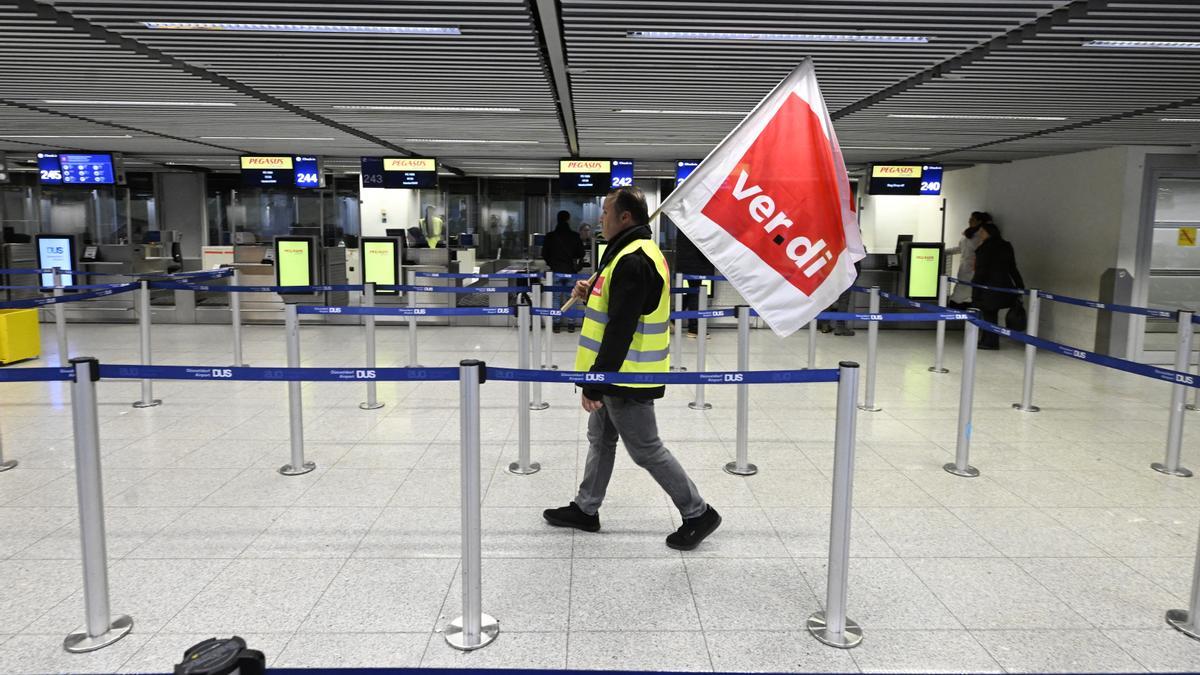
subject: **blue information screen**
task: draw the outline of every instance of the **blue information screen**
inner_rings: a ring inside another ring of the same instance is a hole
[[[112,154],[58,154],[62,173],[62,184],[93,184],[110,185],[115,183],[115,175]]]
[[[943,168],[940,164],[935,165],[923,165],[922,168],[920,190],[920,195],[940,195],[942,186]]]
[[[62,183],[62,170],[60,161],[58,155],[53,153],[38,153],[37,156],[39,172],[39,180],[41,184],[48,185],[56,185]]]
[[[699,165],[700,161],[682,160],[676,162],[676,166],[675,185],[677,186],[683,182],[695,169]]]
[[[295,174],[294,181],[295,187],[300,188],[317,188],[321,187],[322,172],[319,159],[317,157],[305,156],[295,156],[293,165]]]
[[[633,160],[613,160],[611,166],[611,188],[615,189],[623,187],[629,187],[633,186],[634,166]]]
[[[371,187],[380,188],[384,187],[384,178],[383,159],[380,157],[361,157],[360,161],[361,167],[361,179],[362,187]]]

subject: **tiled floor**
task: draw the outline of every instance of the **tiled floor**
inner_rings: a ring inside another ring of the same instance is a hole
[[[64,384],[9,384],[0,389],[0,424],[7,454],[22,465],[0,476],[0,672],[168,672],[187,646],[213,635],[240,634],[278,666],[427,666],[812,671],[1164,671],[1200,669],[1200,645],[1167,628],[1162,612],[1186,605],[1200,515],[1200,481],[1159,476],[1147,467],[1163,454],[1169,386],[1049,355],[1039,359],[1035,415],[1010,409],[1020,390],[1020,350],[980,353],[972,461],[984,474],[976,480],[956,478],[940,470],[952,458],[956,434],[960,333],[950,333],[947,376],[930,374],[932,334],[882,332],[876,413],[859,414],[848,612],[867,633],[860,648],[844,652],[822,646],[803,632],[803,622],[824,600],[834,405],[834,385],[752,386],[750,452],[760,475],[738,479],[719,470],[734,453],[734,388],[708,387],[709,413],[687,409],[693,390],[675,386],[658,406],[661,433],[726,523],[696,552],[681,554],[662,545],[679,518],[650,477],[622,456],[597,534],[555,530],[541,522],[540,510],[572,499],[586,449],[585,420],[571,387],[546,386],[550,409],[532,414],[533,457],[545,470],[519,478],[501,470],[516,455],[515,384],[495,382],[483,386],[484,605],[504,631],[495,645],[468,655],[450,649],[437,631],[460,612],[457,384],[379,383],[380,411],[361,411],[362,384],[304,384],[307,452],[318,468],[305,476],[283,477],[274,470],[289,460],[285,385],[242,382],[158,382],[161,408],[132,410],[139,384],[106,380],[99,385],[113,609],[136,620],[131,636],[92,655],[66,655],[60,641],[83,620],[68,392]],[[421,359],[427,365],[451,365],[464,356],[515,365],[515,333],[502,328],[421,328]],[[229,330],[213,326],[156,326],[157,363],[219,366],[230,362]],[[351,366],[363,357],[358,327],[308,326],[303,329],[304,365]],[[136,326],[72,325],[75,352],[119,363],[136,359]],[[751,338],[754,368],[799,368],[806,358],[805,333],[783,341],[759,330]],[[282,327],[248,327],[246,360],[261,367],[283,363]],[[819,337],[819,363],[865,357],[865,333],[853,338]],[[403,327],[380,328],[380,366],[404,364],[407,341]],[[734,333],[720,330],[709,344],[710,369],[733,369]],[[1200,414],[1189,415],[1184,463],[1200,469]],[[569,364],[569,338],[558,337],[559,363]],[[54,364],[52,333],[46,330],[46,359],[40,365]]]

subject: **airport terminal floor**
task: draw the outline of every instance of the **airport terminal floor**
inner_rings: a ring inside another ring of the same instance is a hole
[[[725,521],[696,551],[681,553],[663,546],[680,519],[661,490],[621,451],[598,533],[556,529],[543,522],[540,511],[572,499],[586,454],[585,418],[571,385],[544,385],[548,409],[532,413],[533,458],[544,470],[526,477],[503,471],[516,454],[515,382],[490,382],[482,387],[483,610],[502,622],[498,641],[475,653],[451,649],[439,631],[461,612],[458,383],[379,383],[380,410],[361,411],[362,383],[304,383],[305,449],[317,470],[297,477],[276,473],[289,456],[285,383],[163,381],[154,385],[161,407],[134,410],[138,382],[104,380],[98,384],[113,611],[135,617],[131,635],[89,655],[63,652],[62,637],[82,624],[83,612],[69,394],[66,382],[6,384],[0,414],[6,454],[21,464],[0,478],[0,672],[164,672],[191,646],[211,636],[241,635],[276,667],[496,667],[759,671],[1018,672],[1191,671],[1200,663],[1200,645],[1166,626],[1164,610],[1187,606],[1200,508],[1200,480],[1163,476],[1148,468],[1163,455],[1169,384],[1039,353],[1036,414],[1018,412],[1023,352],[1014,342],[978,355],[972,457],[981,477],[961,479],[941,470],[955,449],[962,333],[949,332],[945,374],[931,374],[932,331],[881,331],[877,399],[882,411],[858,413],[847,615],[864,627],[862,646],[844,651],[822,645],[804,631],[805,618],[824,603],[836,384],[751,386],[749,452],[760,473],[740,478],[720,470],[734,455],[734,387],[708,386],[709,412],[690,410],[693,388],[674,385],[657,405],[660,434]],[[516,331],[504,328],[430,327],[419,331],[423,365],[452,365],[472,356],[493,365],[516,365]],[[227,326],[155,326],[156,364],[227,364]],[[320,325],[302,328],[304,366],[344,366],[362,362],[361,327]],[[136,325],[72,326],[72,351],[113,363],[138,363]],[[802,368],[807,356],[806,331],[784,340],[759,329],[751,337],[752,368]],[[282,365],[283,327],[247,326],[245,359],[253,366]],[[819,336],[818,366],[831,368],[841,359],[866,360],[866,330],[853,337]],[[715,330],[709,345],[709,370],[735,370],[735,330]],[[379,327],[379,366],[405,365],[406,330]],[[1188,413],[1183,464],[1199,464],[1200,413]],[[569,365],[574,343],[563,334],[555,361]],[[43,364],[55,361],[53,331],[43,331]],[[696,340],[686,341],[686,362],[693,362]]]

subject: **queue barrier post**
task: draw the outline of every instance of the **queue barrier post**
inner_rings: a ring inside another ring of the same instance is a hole
[[[723,468],[727,473],[740,476],[756,475],[758,468],[748,460],[748,435],[749,399],[748,384],[738,383],[736,392],[736,461],[727,463]],[[739,372],[749,371],[749,329],[750,307],[745,305],[739,305],[736,309],[738,325],[738,347],[737,362]]]
[[[1192,471],[1180,465],[1184,420],[1184,407],[1187,391],[1186,384],[1174,384],[1172,388],[1166,452],[1164,462],[1151,464],[1151,468],[1161,473],[1179,477],[1192,477]],[[1190,369],[1190,361],[1193,337],[1193,312],[1181,309],[1178,313],[1177,346],[1174,367],[1176,371],[1187,373]]]
[[[544,344],[545,354],[544,361],[546,369],[555,370],[559,369],[554,362],[554,317],[546,315],[543,319],[543,327],[546,339]],[[553,309],[557,307],[552,290],[543,290],[543,305],[548,308]],[[544,288],[548,288],[554,285],[553,272],[548,270],[545,274]],[[566,321],[565,317],[560,317],[560,324]]]
[[[680,372],[688,370],[682,364],[683,321],[681,318],[676,318],[672,328],[670,346],[670,370]],[[673,305],[676,313],[684,311],[684,294],[674,294]],[[674,279],[674,288],[682,288],[684,284],[683,273],[676,273]]]
[[[808,352],[806,369],[816,369],[816,364],[817,342],[818,328],[817,321],[814,317],[808,324]]]
[[[376,352],[376,317],[372,314],[364,315],[366,350],[366,359],[365,368],[374,369],[377,363]],[[377,400],[377,383],[372,380],[367,382],[367,400],[359,404],[360,409],[367,410],[375,410],[381,408],[385,405]],[[363,287],[362,306],[371,308],[375,306],[375,282],[365,282]]]
[[[69,360],[69,342],[68,342],[64,303],[55,303],[54,308],[54,315],[58,354],[58,362],[60,367],[66,367]],[[64,296],[63,275],[60,267],[53,267],[53,296],[57,298]]]
[[[936,322],[935,364],[927,369],[930,373],[945,374],[950,371],[944,367],[944,353],[946,329],[946,323],[943,319]],[[948,301],[948,277],[944,275],[939,275],[937,303],[940,308],[945,308]]]
[[[962,376],[960,394],[958,425],[955,462],[944,464],[943,469],[951,474],[962,477],[977,477],[981,473],[969,464],[970,441],[972,433],[973,400],[977,346],[979,335],[979,327],[968,319],[964,324],[964,338]],[[968,310],[974,315],[975,310]]]
[[[243,340],[241,304],[241,293],[236,291],[230,291],[229,296],[233,344],[233,365],[240,367],[246,366],[243,356]],[[240,272],[235,268],[231,277],[230,284],[234,286],[240,286]]]
[[[530,461],[530,382],[521,380],[518,384],[517,416],[518,420],[518,461],[510,463],[507,468],[507,472],[514,475],[530,475],[540,471],[540,464]],[[530,368],[529,336],[531,315],[529,305],[519,304],[517,308],[518,354],[518,368],[525,370]]]
[[[101,649],[125,637],[132,630],[133,620],[127,615],[111,615],[109,587],[96,388],[96,382],[99,378],[99,362],[93,357],[82,357],[70,360],[75,370],[71,400],[74,435],[75,468],[79,514],[85,612],[85,630],[70,633],[63,642],[64,649],[71,653],[82,653]]]
[[[17,460],[4,460],[4,453],[2,434],[0,434],[0,473],[16,467],[19,463]]]
[[[1035,363],[1037,347],[1026,343],[1024,358],[1024,372],[1021,402],[1012,404],[1012,408],[1025,412],[1037,413],[1041,409],[1032,403],[1034,383]],[[1037,337],[1040,312],[1040,297],[1037,289],[1030,289],[1028,293],[1029,303],[1026,332],[1030,337]]]
[[[860,411],[877,412],[882,409],[875,404],[875,391],[879,322],[873,320],[868,323],[868,347],[867,364],[863,403],[859,407]],[[869,290],[869,313],[875,315],[880,313],[880,290],[878,286],[872,286]]]
[[[408,367],[419,367],[418,350],[417,320],[415,313],[409,315],[408,320],[408,346],[409,354]],[[416,291],[409,290],[407,292],[407,306],[411,309],[416,309]],[[408,277],[408,282],[410,286],[416,286],[416,273],[409,270]]]
[[[706,365],[707,319],[702,316],[697,321],[698,330],[696,371],[700,373],[705,372]],[[696,385],[694,400],[688,404],[690,409],[697,410],[708,410],[712,408],[711,404],[706,402],[704,384],[699,382]],[[698,307],[701,312],[707,310],[708,298],[702,287],[698,300]]]
[[[290,452],[291,462],[282,466],[278,471],[282,475],[291,476],[307,474],[315,469],[315,462],[305,461],[304,449],[301,381],[289,380],[287,384],[288,388],[289,421],[290,431]],[[300,345],[298,313],[296,304],[288,304],[285,308],[285,323],[287,347],[287,368],[300,368]]]
[[[545,369],[544,358],[544,352],[542,346],[543,318],[539,316],[531,316],[532,344],[532,355],[531,362],[537,370]],[[544,401],[542,394],[542,382],[531,383],[532,398],[529,406],[529,410],[543,410],[549,407],[548,402]],[[542,303],[543,298],[540,288],[540,280],[534,279],[531,283],[532,288],[530,295],[532,307],[539,307]]]
[[[139,301],[139,317],[140,339],[141,365],[148,366],[152,364],[151,347],[151,293],[149,280],[143,278],[140,282]],[[162,401],[153,398],[152,383],[151,379],[141,379],[141,398],[132,404],[134,408],[147,408],[161,405]]]
[[[1192,388],[1192,402],[1185,405],[1185,409],[1192,411],[1200,410],[1200,388]],[[1198,364],[1197,370],[1197,374],[1200,375],[1200,364]]]
[[[856,436],[856,408],[859,364],[852,362],[840,362],[839,367],[838,394],[832,491],[832,502],[825,610],[814,613],[807,621],[807,630],[821,643],[841,649],[850,649],[861,644],[863,633],[861,627],[846,616],[853,479]]]
[[[482,496],[481,479],[480,386],[486,376],[485,363],[477,360],[462,360],[459,369],[460,398],[461,496],[461,536],[462,614],[444,628],[444,638],[451,647],[464,651],[472,651],[490,645],[500,633],[498,620],[482,612],[481,500]]]
[[[1192,583],[1189,599],[1189,606],[1187,610],[1177,609],[1166,611],[1166,622],[1177,630],[1194,639],[1200,640],[1200,540],[1198,540],[1196,557],[1194,563]]]

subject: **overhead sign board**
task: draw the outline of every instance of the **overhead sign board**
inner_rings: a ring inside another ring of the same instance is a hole
[[[437,162],[436,158],[404,157],[362,157],[360,161],[362,187],[372,188],[406,189],[429,189],[436,188],[438,183]]]
[[[37,154],[39,173],[39,182],[44,185],[115,185],[119,175],[113,153],[56,153],[42,152]]]
[[[872,165],[867,194],[876,195],[899,195],[903,196],[940,195],[943,170],[941,165],[935,164],[915,165]]]
[[[567,191],[579,191],[602,192],[608,191],[612,185],[612,161],[596,159],[566,159],[560,161],[560,189]]]
[[[293,187],[303,189],[319,188],[324,186],[323,164],[320,157],[312,156],[269,155],[261,156],[241,156],[240,163],[243,185],[249,187]]]

